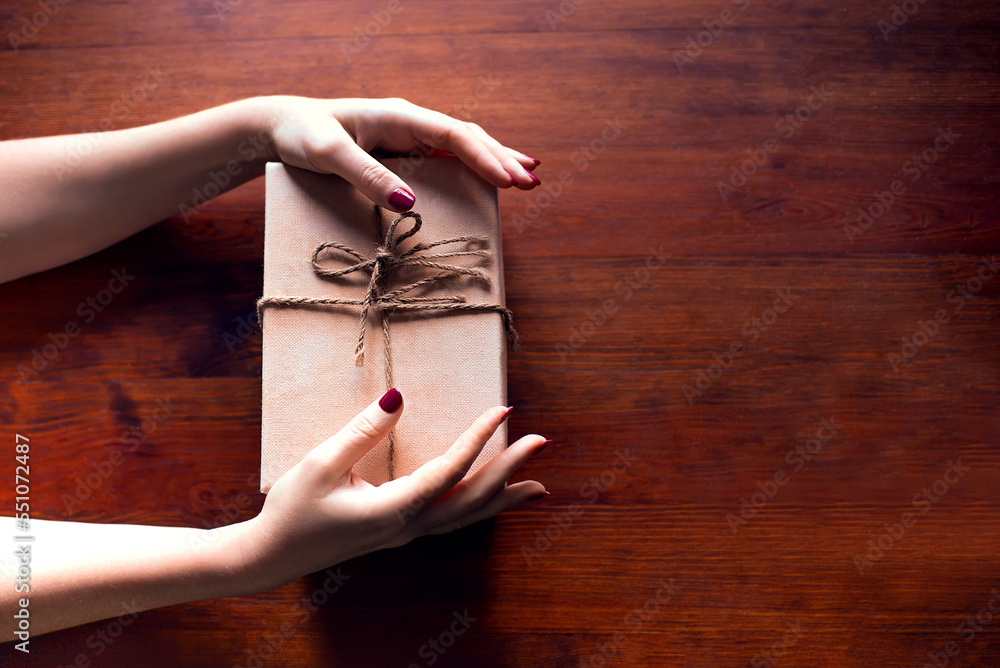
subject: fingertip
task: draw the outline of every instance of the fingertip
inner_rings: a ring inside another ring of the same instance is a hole
[[[530,190],[542,184],[541,183],[540,179],[535,175],[526,167],[522,165],[518,165],[520,169],[518,170],[521,175],[522,173],[521,181],[518,181],[508,170],[504,170],[511,178],[511,184],[512,186],[522,190]]]
[[[498,406],[484,411],[447,451],[445,455],[450,457],[453,453],[460,458],[470,458],[465,466],[467,470],[488,440],[493,436],[513,410],[513,406]]]
[[[507,150],[512,157],[522,166],[526,169],[532,170],[538,167],[542,161],[537,158],[511,148],[507,148]]]
[[[401,393],[395,388],[391,388],[381,397],[378,403],[381,409],[388,414],[393,414],[402,407],[403,401]]]
[[[541,160],[529,155],[522,153],[521,155],[525,158],[530,161],[532,165],[531,169],[537,168],[541,164]]]
[[[507,419],[515,407],[511,406],[507,406],[509,407],[505,407],[505,411],[501,420],[500,419],[500,424],[503,424]]]
[[[404,188],[395,188],[389,195],[387,200],[391,208],[400,213],[411,210],[415,203],[415,197],[412,192]]]
[[[552,443],[552,439],[547,439],[542,435],[531,433],[533,434],[527,434],[517,439],[517,441],[510,444],[510,447],[524,448],[531,452],[535,452],[536,449],[548,444]]]
[[[538,501],[552,495],[537,481],[533,480],[525,480],[508,486],[503,490],[510,498],[509,507],[516,506],[527,503]]]

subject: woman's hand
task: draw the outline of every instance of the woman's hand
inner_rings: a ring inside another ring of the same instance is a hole
[[[460,121],[444,114],[419,107],[401,99],[340,99],[326,100],[295,97],[277,96],[262,99],[268,109],[264,121],[276,158],[288,164],[322,173],[336,173],[352,183],[378,205],[400,212],[410,209],[415,204],[412,191],[401,178],[391,172],[368,153],[374,150],[396,153],[428,152],[437,149],[454,154],[487,181],[501,188],[515,186],[527,191],[541,183],[529,170],[538,166],[538,160],[502,145],[476,124]]]
[[[537,160],[501,145],[478,126],[396,99],[317,99],[277,96],[250,98],[157,124],[102,133],[99,143],[89,136],[67,135],[0,142],[0,182],[21,184],[0,193],[0,222],[9,236],[4,240],[4,262],[0,263],[0,283],[85,257],[170,216],[180,215],[186,224],[202,210],[208,199],[263,174],[266,160],[281,160],[294,166],[342,176],[379,205],[401,213],[415,205],[411,189],[367,152],[376,150],[395,153],[445,151],[455,154],[486,180],[499,187],[534,188],[540,181],[529,171],[539,164]],[[75,155],[81,145],[88,146],[86,159],[69,162],[66,156]]]
[[[511,475],[549,442],[533,434],[520,439],[464,480],[466,473],[509,410],[501,405],[485,411],[446,453],[424,464],[415,472],[374,487],[354,473],[351,467],[392,430],[403,410],[401,395],[394,389],[368,407],[332,438],[321,444],[275,482],[267,496],[261,514],[242,525],[241,548],[246,560],[245,571],[261,591],[285,584],[294,579],[375,550],[400,546],[422,535],[446,533],[493,516],[514,505],[547,495],[542,484],[531,480],[505,485]]]

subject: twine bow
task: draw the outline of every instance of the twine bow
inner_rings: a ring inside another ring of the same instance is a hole
[[[491,259],[491,253],[482,248],[488,241],[487,237],[467,235],[430,242],[418,242],[405,251],[400,248],[400,244],[420,231],[422,223],[420,214],[413,212],[400,213],[389,226],[383,238],[381,208],[374,206],[374,221],[377,238],[382,239],[371,258],[367,258],[356,250],[338,242],[329,241],[319,244],[313,252],[311,262],[314,274],[334,280],[352,273],[370,269],[371,275],[363,298],[323,298],[288,296],[263,296],[257,301],[258,317],[262,323],[263,308],[268,305],[283,306],[361,306],[358,340],[355,349],[355,366],[363,367],[367,323],[372,312],[377,313],[381,322],[384,344],[386,389],[393,387],[388,311],[440,311],[495,312],[501,316],[506,333],[514,348],[518,348],[519,338],[513,326],[511,311],[500,304],[468,303],[464,295],[456,294],[437,296],[407,296],[412,292],[450,278],[464,275],[488,284],[489,276],[481,268],[461,266],[440,262],[450,258],[469,256]],[[439,272],[387,292],[388,277],[399,270],[414,266],[435,269]],[[353,264],[337,269],[324,267],[319,256],[332,247],[358,260]],[[426,254],[429,249],[456,243],[476,244],[479,248]],[[390,478],[394,478],[394,439],[390,432],[389,449]],[[413,226],[397,235],[399,224],[408,219],[413,219]]]

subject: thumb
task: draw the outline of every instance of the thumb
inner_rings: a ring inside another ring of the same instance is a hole
[[[416,201],[412,191],[403,180],[384,166],[354,142],[349,142],[338,157],[340,163],[338,173],[358,188],[375,203],[397,212],[409,211]]]
[[[357,415],[335,435],[314,449],[310,454],[311,458],[320,462],[328,475],[344,475],[370,450],[385,438],[394,427],[402,413],[402,395],[393,387],[377,401],[373,402]]]

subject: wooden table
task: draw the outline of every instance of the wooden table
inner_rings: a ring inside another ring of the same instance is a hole
[[[9,665],[177,666],[981,666],[1000,665],[999,364],[996,341],[1000,323],[1000,107],[997,78],[1000,7],[992,2],[609,2],[350,2],[226,0],[192,3],[17,1],[0,7],[0,139],[122,128],[161,120],[253,94],[400,97],[479,123],[504,142],[540,157],[546,190],[501,193],[507,294],[525,342],[509,361],[512,436],[540,432],[556,443],[518,475],[546,483],[552,497],[461,532],[360,558],[270,593],[146,612],[125,627],[105,621],[36,638],[29,662],[7,645],[0,652]],[[0,287],[0,437],[11,454],[16,432],[31,437],[36,517],[205,527],[250,517],[259,510],[260,333],[245,324],[262,289],[263,183],[259,180],[217,199],[186,223],[179,215],[93,257]],[[36,376],[18,372],[72,321],[81,329]],[[135,275],[125,290],[101,304],[113,270]],[[13,456],[4,457],[4,500],[13,496]],[[113,471],[93,477],[114,456]]]

